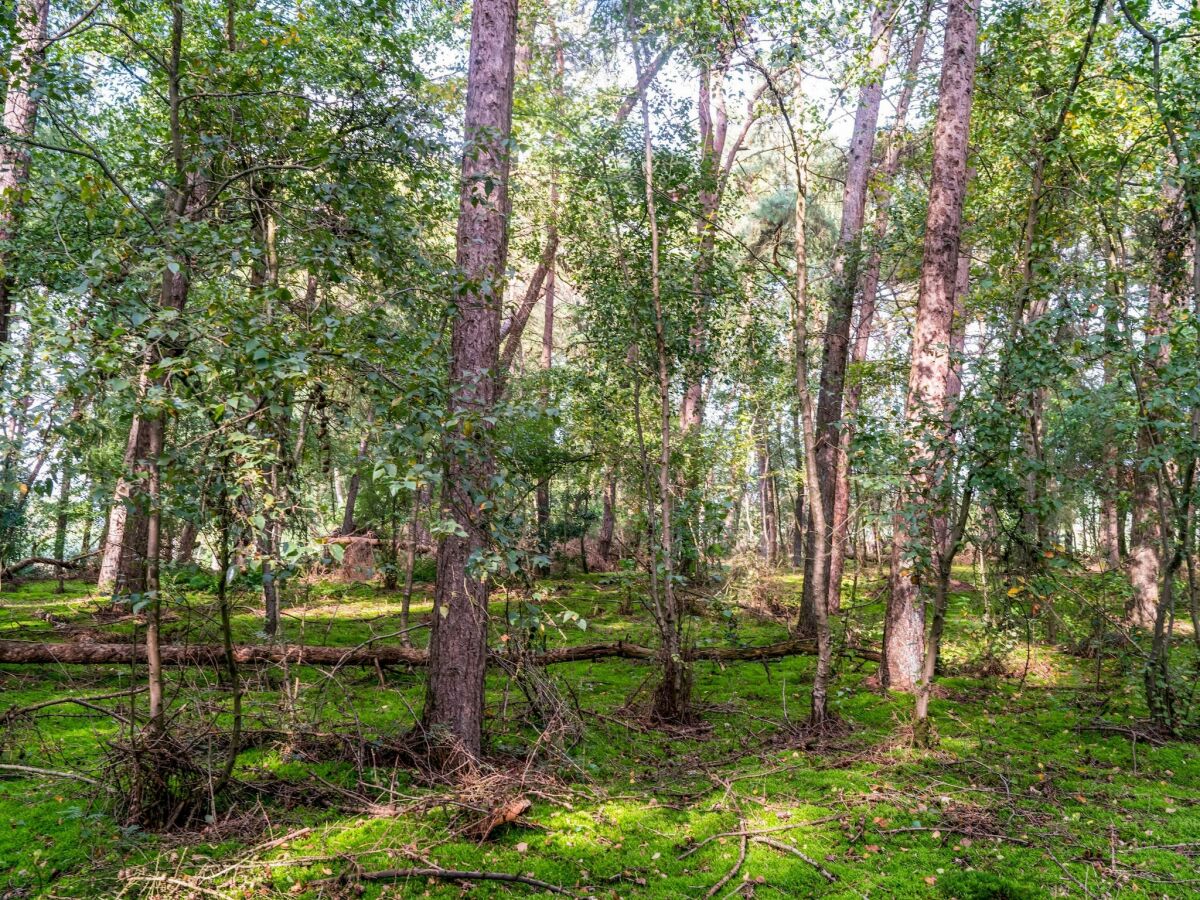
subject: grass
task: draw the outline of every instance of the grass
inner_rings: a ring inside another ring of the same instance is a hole
[[[1024,643],[1025,627],[1001,591],[956,593],[949,620],[945,672],[932,708],[941,742],[936,751],[914,751],[905,740],[911,698],[872,691],[873,664],[840,659],[831,704],[847,729],[814,745],[802,732],[813,665],[806,656],[754,664],[697,663],[694,686],[702,727],[672,732],[646,728],[623,709],[654,667],[622,659],[561,665],[552,674],[584,712],[580,742],[537,763],[526,827],[502,827],[485,843],[460,835],[464,815],[447,790],[428,787],[402,766],[370,764],[369,753],[406,731],[422,701],[423,675],[412,671],[351,670],[247,673],[247,726],[309,734],[308,740],[264,739],[239,754],[236,775],[248,788],[192,832],[152,835],[123,824],[87,785],[55,777],[0,777],[0,897],[205,896],[351,896],[350,889],[320,882],[351,871],[426,865],[525,873],[584,895],[627,897],[702,897],[733,868],[742,846],[736,831],[763,830],[806,856],[751,840],[742,865],[716,896],[940,897],[1195,896],[1200,886],[1200,755],[1185,741],[1154,745],[1090,728],[1095,719],[1127,727],[1143,715],[1138,664],[1114,653],[1097,664],[1067,651],[1093,633],[1089,609],[1072,597],[1119,605],[1119,599],[1097,575],[1062,578],[1060,641]],[[369,585],[318,584],[291,587],[285,627],[290,640],[350,646],[397,631],[399,597]],[[97,775],[119,725],[84,708],[60,704],[7,729],[0,739],[1,762]],[[97,620],[89,584],[30,583],[2,596],[0,637],[27,640],[131,640],[135,622]],[[645,613],[620,610],[630,585],[594,574],[543,582],[543,607],[558,619],[569,609],[588,624],[550,625],[541,637],[549,646],[604,640],[654,641]],[[126,690],[142,676],[126,667],[0,667],[5,709],[70,695],[82,697]],[[501,769],[522,759],[537,738],[521,693],[497,671],[488,677],[490,751]],[[694,642],[762,644],[784,637],[781,625],[745,614],[730,591],[722,613],[689,620]],[[181,723],[224,722],[229,698],[210,672],[171,672],[170,692]],[[866,645],[878,641],[882,613],[878,580],[865,572],[852,593],[848,580],[838,634]],[[168,637],[216,640],[208,595],[182,585],[170,595]],[[363,884],[364,896],[460,896],[463,886],[422,881]],[[259,640],[257,614],[249,587],[238,594],[237,640]],[[755,587],[785,604],[795,601],[799,578],[784,573]],[[492,608],[499,636],[519,600],[498,590]],[[479,881],[471,896],[535,894],[522,886]],[[336,732],[369,752],[360,766],[337,751]],[[414,606],[414,622],[430,616],[429,587],[422,585]],[[1004,662],[1008,675],[983,675],[989,657]],[[1176,655],[1188,667],[1188,637]]]

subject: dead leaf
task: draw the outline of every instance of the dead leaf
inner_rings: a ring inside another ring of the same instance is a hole
[[[501,826],[514,823],[531,808],[532,804],[526,796],[520,796],[503,803],[497,803],[485,818],[470,828],[467,833],[481,841],[487,840],[494,830]]]

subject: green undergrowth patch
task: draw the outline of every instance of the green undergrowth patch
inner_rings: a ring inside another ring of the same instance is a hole
[[[912,699],[875,689],[875,665],[840,656],[830,701],[840,727],[816,737],[804,730],[814,660],[800,655],[769,662],[694,665],[696,722],[674,731],[651,727],[640,714],[655,671],[647,662],[612,659],[555,666],[549,674],[579,729],[527,759],[540,734],[521,688],[496,669],[487,676],[490,770],[465,788],[433,785],[394,752],[422,704],[423,672],[401,668],[253,670],[245,672],[247,741],[234,771],[243,787],[192,832],[152,835],[118,822],[93,786],[57,776],[5,772],[0,780],[0,897],[152,896],[321,897],[352,895],[337,879],[365,871],[419,866],[524,873],[582,895],[655,898],[702,897],[729,875],[716,896],[1028,898],[1062,896],[1194,896],[1200,888],[1200,755],[1188,741],[1150,742],[1137,729],[1143,714],[1137,663],[1110,653],[1098,662],[1076,652],[1087,627],[1086,613],[1061,600],[1065,634],[1050,643],[1039,620],[1029,625],[1030,643],[983,621],[996,612],[963,570],[951,599],[944,670],[932,706],[939,742],[935,750],[914,750],[907,736]],[[494,640],[530,638],[536,647],[620,640],[652,644],[642,585],[600,574],[541,581],[535,593],[493,594]],[[400,596],[371,585],[317,583],[289,586],[285,639],[342,646],[397,639]],[[104,757],[122,726],[83,707],[59,705],[10,721],[0,744],[0,761],[104,779]],[[85,583],[71,582],[60,596],[46,583],[29,583],[2,595],[0,629],[17,640],[131,639],[141,625],[106,612]],[[117,694],[137,686],[142,675],[125,667],[0,667],[4,710],[59,698]],[[787,636],[778,620],[699,599],[686,627],[696,644],[761,646]],[[226,727],[230,696],[212,672],[171,671],[168,690],[181,727]],[[844,591],[836,642],[868,646],[878,641],[882,609],[877,573],[870,569]],[[188,588],[168,610],[177,639],[214,640],[210,596]],[[464,885],[418,878],[362,883],[363,896],[461,896]],[[494,801],[517,793],[533,802],[527,815],[480,840],[471,827]],[[236,639],[262,640],[253,591],[238,588]],[[536,889],[475,880],[471,897],[537,895]],[[550,616],[533,635],[517,633],[527,620],[509,615],[529,601]],[[431,616],[429,585],[413,601],[414,624]],[[780,576],[779,595],[798,595],[798,575]],[[124,710],[128,697],[97,702]]]

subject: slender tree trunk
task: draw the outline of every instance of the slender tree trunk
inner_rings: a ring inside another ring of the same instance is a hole
[[[135,501],[138,493],[144,493],[148,476],[144,464],[154,420],[161,418],[161,414],[140,409],[133,416],[126,446],[123,472],[117,483],[109,519],[97,591],[122,595],[139,592],[143,587],[148,523],[144,514],[138,512]],[[169,229],[196,215],[204,206],[206,184],[199,176],[187,170],[181,121],[184,12],[181,0],[173,0],[171,44],[168,71],[168,94],[170,129],[170,147],[174,168],[174,178],[166,197],[164,220]],[[182,315],[189,296],[191,260],[179,253],[163,270],[158,300],[160,309]],[[139,383],[139,407],[145,399],[150,388],[149,371],[171,351],[154,344],[147,353]],[[159,378],[159,386],[165,385],[165,378]]]
[[[348,483],[345,498],[345,508],[342,524],[338,533],[344,536],[353,535],[357,529],[355,518],[355,510],[361,483],[361,470],[367,458],[367,454],[370,444],[370,432],[373,415],[368,418],[367,427],[360,440],[357,450],[354,468]]]
[[[442,500],[445,517],[456,520],[464,536],[448,535],[440,540],[430,646],[430,669],[423,718],[424,732],[436,753],[452,763],[478,759],[482,745],[488,618],[488,583],[468,566],[472,555],[486,550],[489,538],[488,513],[474,498],[475,491],[488,495],[494,465],[486,420],[495,402],[502,289],[508,248],[508,185],[517,13],[517,0],[479,0],[472,6],[472,18],[457,245],[457,265],[465,284],[456,294],[457,315],[452,328],[450,369],[451,411],[461,420],[447,440]]]
[[[696,223],[698,250],[693,279],[695,314],[690,336],[691,359],[686,366],[685,386],[680,411],[680,433],[683,438],[701,425],[703,417],[703,365],[701,361],[707,341],[707,317],[712,301],[710,278],[715,247],[716,219],[720,202],[719,183],[727,131],[727,114],[724,95],[724,82],[727,59],[723,56],[715,67],[705,64],[701,66],[698,92],[700,178],[701,184],[698,200],[699,211]]]
[[[69,512],[73,466],[70,456],[64,452],[60,473],[59,495],[56,515],[55,538],[55,557],[60,563],[64,561]],[[62,594],[65,590],[65,570],[63,566],[58,566],[58,581],[56,592]]]
[[[969,128],[977,48],[978,0],[950,0],[933,143],[933,160],[924,249],[905,410],[907,438],[912,448],[893,522],[891,587],[885,615],[882,675],[886,687],[913,692],[921,677],[924,652],[924,618],[919,596],[922,547],[934,548],[932,529],[940,488],[937,460],[945,430],[946,391],[963,206],[966,191]]]
[[[1120,489],[1119,453],[1116,437],[1111,427],[1108,431],[1104,454],[1105,483],[1100,487],[1100,551],[1105,564],[1109,570],[1118,570],[1121,564],[1122,524],[1118,509]],[[1104,361],[1104,382],[1106,391],[1111,391],[1119,376],[1113,357],[1121,350],[1119,324],[1124,305],[1124,267],[1115,243],[1105,228],[1102,233],[1101,240],[1106,262],[1106,302],[1104,310],[1104,337],[1106,353]]]
[[[552,171],[550,184],[551,232],[548,243],[551,250],[546,265],[544,300],[544,318],[541,353],[541,364],[543,371],[549,372],[553,364],[553,356],[556,301],[556,254],[558,239],[556,219],[559,200],[557,174]],[[535,491],[536,518],[539,552],[548,555],[550,547],[549,535],[551,512],[550,476],[546,475],[538,479]],[[564,72],[563,50],[556,31],[555,63],[556,83],[556,96],[561,95],[561,82]],[[543,391],[543,406],[549,406],[549,392],[548,387]]]
[[[35,131],[40,95],[38,80],[44,60],[50,0],[17,0],[15,11],[15,39],[9,58],[7,91],[4,102],[3,123],[6,139],[0,143],[0,347],[10,342],[14,291],[12,242],[16,236],[24,203],[23,194],[30,172],[30,150],[22,141],[32,138]]]
[[[659,513],[659,564],[663,574],[661,582],[661,601],[656,611],[657,626],[660,633],[660,660],[662,679],[655,693],[652,715],[663,722],[685,721],[690,711],[691,676],[682,654],[682,616],[673,582],[674,557],[672,515],[671,443],[673,411],[664,307],[662,300],[660,265],[660,242],[654,181],[654,154],[648,98],[644,90],[640,99],[643,130],[643,168],[645,196],[650,235],[651,300],[653,312],[660,421],[658,473]],[[635,67],[641,83],[642,64],[638,42],[631,24],[629,29]]]
[[[131,422],[122,464],[122,474],[118,479],[108,517],[97,587],[98,592],[119,597],[141,592],[144,586],[144,565],[145,515],[138,505],[142,491],[139,486],[145,477],[145,463],[148,452],[148,420],[142,412],[135,412]],[[139,405],[145,397],[148,387],[147,370],[144,366],[140,379],[138,398]]]
[[[888,229],[891,190],[899,165],[905,132],[908,111],[924,54],[931,0],[925,0],[915,33],[892,124],[875,181],[875,218],[871,245],[862,281],[862,296],[850,361],[852,367],[866,362],[874,321],[882,261],[882,245]],[[832,511],[832,540],[829,563],[829,600],[831,612],[838,610],[846,556],[847,525],[850,517],[850,453],[862,389],[861,383],[854,381],[847,390],[839,438]]]
[[[85,482],[85,491],[86,503],[80,545],[80,553],[85,555],[89,553],[91,549],[91,539],[93,524],[94,512],[89,483]]]
[[[778,563],[779,556],[777,504],[775,494],[775,479],[772,470],[769,439],[765,428],[760,419],[756,429],[758,435],[757,450],[760,505],[760,513],[762,525],[762,538],[761,547],[762,553],[769,567],[775,567]]]
[[[792,418],[793,436],[796,450],[795,455],[796,472],[792,530],[792,564],[794,568],[803,569],[805,550],[805,511],[804,446],[798,401],[792,404]]]
[[[190,565],[193,561],[194,553],[198,532],[198,527],[194,522],[185,521],[180,531],[176,546],[175,561],[177,565]]]
[[[808,341],[807,204],[806,150],[784,99],[772,80],[768,79],[768,85],[775,99],[784,123],[791,151],[796,187],[793,245],[794,260],[793,303],[793,343],[795,390],[803,449],[805,501],[810,511],[812,527],[824,532],[826,525],[817,476],[815,415],[810,386],[807,351]],[[810,717],[813,725],[822,726],[828,718],[828,692],[832,669],[832,649],[827,603],[812,603],[817,645],[817,659],[811,695]],[[817,579],[827,578],[827,558],[822,541],[816,541],[812,572]],[[798,112],[803,111],[803,67],[797,62],[794,67],[794,87]]]
[[[161,417],[148,421],[148,492],[149,512],[147,518],[146,561],[146,591],[150,601],[147,613],[146,641],[149,708],[148,732],[153,736],[162,732],[164,721],[164,691],[163,668],[159,643],[161,608],[161,594],[159,572],[159,545],[161,525],[161,483],[160,462],[163,446],[163,429]]]
[[[603,507],[598,544],[599,556],[606,562],[610,562],[612,558],[612,550],[615,527],[615,520],[617,483],[615,471],[610,471],[606,478],[603,496]]]
[[[825,528],[818,531],[810,521],[803,599],[806,623],[816,622],[811,609],[820,602],[835,610],[840,602],[840,571],[834,572],[832,553],[836,535],[829,529],[837,529],[843,557],[847,519],[835,520],[835,498],[850,331],[860,266],[861,242],[869,176],[881,101],[883,76],[886,69],[894,7],[890,2],[876,8],[872,14],[868,80],[861,91],[850,146],[839,236],[833,262],[833,281],[828,315],[826,319],[816,423],[817,473]],[[812,563],[816,541],[822,543],[827,570],[822,578],[817,578]],[[810,520],[814,511],[810,505]]]
[[[414,575],[417,541],[421,510],[420,493],[414,493],[411,514],[405,560],[405,575],[400,618],[401,641],[404,646],[411,646],[411,639],[408,633],[411,603],[413,594]]]

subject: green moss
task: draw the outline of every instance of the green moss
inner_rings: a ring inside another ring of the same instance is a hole
[[[932,710],[940,744],[934,752],[915,752],[903,740],[912,701],[867,688],[874,666],[840,659],[831,702],[847,731],[813,751],[799,728],[807,713],[813,661],[805,656],[755,664],[695,665],[695,699],[703,727],[670,734],[629,722],[625,708],[653,675],[652,664],[613,659],[558,666],[551,673],[583,711],[585,729],[577,742],[539,762],[538,777],[559,779],[558,792],[532,792],[531,828],[503,828],[483,845],[460,831],[471,815],[380,756],[409,726],[422,701],[423,673],[373,670],[290,670],[301,686],[294,707],[280,703],[280,672],[247,673],[247,722],[280,729],[240,753],[236,773],[246,783],[287,787],[274,793],[244,795],[218,817],[244,815],[271,834],[233,828],[167,839],[123,828],[82,784],[51,778],[5,776],[0,785],[0,887],[30,896],[85,897],[115,895],[131,873],[162,870],[206,874],[274,836],[303,827],[311,829],[289,844],[252,852],[238,886],[280,896],[317,896],[315,882],[349,869],[403,867],[418,859],[453,868],[523,872],[576,890],[630,897],[701,896],[735,864],[741,840],[732,835],[694,846],[725,831],[765,829],[837,877],[829,883],[815,865],[788,851],[751,841],[737,877],[754,881],[755,896],[1018,898],[1077,894],[1081,882],[1097,892],[1135,896],[1134,886],[1165,896],[1191,896],[1199,875],[1192,850],[1200,827],[1200,756],[1184,741],[1152,746],[1088,727],[1097,716],[1118,723],[1143,714],[1136,666],[1106,658],[1097,692],[1094,663],[1043,642],[1003,648],[1012,677],[979,677],[975,666],[994,641],[979,625],[984,596],[964,589],[952,598],[945,669]],[[289,585],[286,630],[289,640],[346,646],[396,638],[400,598],[369,585]],[[78,707],[58,706],[8,729],[1,744],[4,762],[96,774],[117,726]],[[545,607],[556,614],[569,609],[587,621],[587,628],[551,626],[539,637],[547,646],[620,639],[652,643],[653,631],[640,607],[621,612],[627,586],[594,574],[544,582]],[[23,640],[61,640],[74,628],[96,639],[130,639],[136,624],[92,617],[102,604],[75,582],[60,596],[50,584],[30,583],[2,597],[0,631]],[[5,706],[126,690],[135,676],[126,669],[9,668],[0,670]],[[495,670],[488,677],[490,748],[519,759],[536,740],[522,693]],[[786,636],[782,626],[737,610],[734,617],[689,618],[688,633],[696,643],[761,645]],[[171,694],[228,724],[228,696],[207,673],[170,672]],[[189,640],[216,640],[204,593],[177,589],[168,607],[174,633]],[[882,612],[874,580],[863,575],[849,619],[861,644],[877,640]],[[421,883],[367,886],[366,896],[459,896],[462,886]],[[238,594],[237,638],[255,641],[259,625],[249,592]],[[349,801],[361,781],[376,787],[374,812]],[[516,598],[497,590],[491,609],[499,624]],[[471,896],[511,896],[513,888],[483,881]],[[414,622],[431,614],[427,585],[413,605]],[[784,574],[775,589],[794,598],[800,579]],[[1059,605],[1066,623],[1086,619],[1064,599]]]

